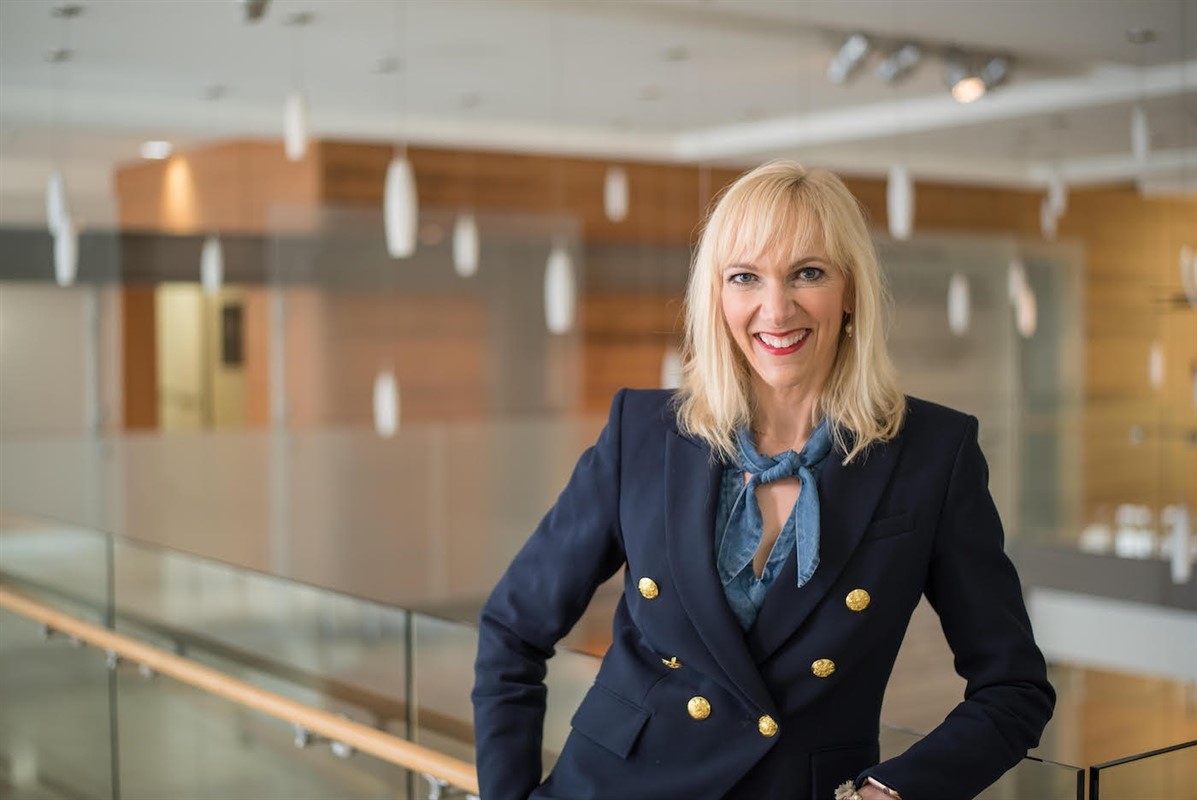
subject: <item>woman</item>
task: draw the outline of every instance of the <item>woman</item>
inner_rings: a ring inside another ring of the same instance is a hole
[[[838,177],[791,162],[771,162],[741,177],[724,193],[707,221],[694,262],[686,302],[686,368],[679,393],[621,390],[598,442],[582,456],[566,489],[501,579],[482,612],[474,701],[478,766],[483,800],[526,798],[766,798],[947,800],[974,796],[1015,764],[1036,744],[1055,704],[1043,657],[1034,643],[1017,576],[1002,550],[1002,527],[990,495],[975,418],[900,394],[884,341],[880,271],[859,206]],[[935,608],[966,684],[965,699],[935,730],[901,756],[879,763],[878,734],[883,692],[912,612],[924,593]],[[613,641],[551,775],[540,783],[545,661],[584,610],[597,586],[625,566],[624,592],[614,618]]]

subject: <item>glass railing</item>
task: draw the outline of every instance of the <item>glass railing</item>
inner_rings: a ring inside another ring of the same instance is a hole
[[[86,529],[12,516],[0,517],[0,584],[57,610],[187,658],[257,688],[418,744],[463,762],[473,763],[471,688],[478,633],[459,608],[444,614],[417,612]],[[71,640],[12,614],[0,611],[0,775],[23,797],[357,797],[396,796],[421,800],[440,791],[421,776],[363,752],[352,754],[308,736],[303,752],[295,748],[300,736],[290,724],[128,663],[109,664],[104,652],[71,644]],[[564,646],[549,663],[544,761],[551,766],[570,731],[569,719],[597,673],[599,658]],[[1183,787],[1192,785],[1193,743],[1185,750],[1168,750],[1100,765],[1089,773],[1108,798],[1148,797],[1135,786]],[[1086,772],[1081,768],[1030,756],[981,796],[987,800],[1084,798]],[[882,758],[897,756],[921,737],[917,732],[886,726],[882,730]]]
[[[1169,747],[1092,766],[1089,771],[1091,800],[1140,800],[1144,798],[1158,798],[1170,800],[1194,800],[1197,796],[1197,739]]]

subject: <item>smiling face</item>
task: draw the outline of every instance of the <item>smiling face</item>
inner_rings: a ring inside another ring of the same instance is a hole
[[[839,345],[845,313],[850,311],[846,277],[825,253],[820,237],[803,237],[809,241],[794,248],[772,248],[750,259],[734,259],[721,269],[720,306],[727,329],[750,369],[756,396],[772,393],[792,398],[817,398],[832,371]]]

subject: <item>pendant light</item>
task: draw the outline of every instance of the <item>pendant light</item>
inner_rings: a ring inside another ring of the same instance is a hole
[[[65,180],[60,170],[56,169],[51,173],[47,183],[46,200],[47,225],[50,233],[55,234],[70,217],[66,196]]]
[[[1150,153],[1150,134],[1149,125],[1146,113],[1142,105],[1137,103],[1132,109],[1131,118],[1131,148],[1134,158],[1141,162],[1148,160]]]
[[[906,167],[902,165],[895,165],[890,168],[887,184],[887,209],[888,225],[891,236],[899,240],[907,240],[911,237],[914,217],[914,196],[912,180]]]
[[[283,127],[285,155],[289,161],[299,161],[306,155],[308,141],[308,103],[303,87],[302,29],[312,22],[313,14],[306,12],[292,13],[284,19],[285,24],[295,29],[295,42],[293,48],[293,76],[294,88],[284,98]]]
[[[1152,342],[1149,350],[1148,359],[1148,373],[1149,383],[1152,389],[1157,390],[1161,389],[1164,383],[1165,371],[1165,354],[1161,344],[1158,340]]]
[[[418,222],[418,200],[413,172],[405,152],[399,152],[394,156],[387,169],[384,191],[384,221],[387,251],[392,258],[407,258],[413,254],[416,246]]]
[[[376,375],[373,388],[373,400],[374,424],[376,432],[380,437],[388,439],[394,437],[399,427],[400,403],[399,389],[393,369],[385,368]]]
[[[406,145],[400,142],[388,167],[385,179],[383,208],[385,237],[388,254],[397,259],[410,257],[416,249],[418,230],[418,198],[413,170],[408,157]],[[400,69],[398,92],[398,115],[402,116],[408,68]],[[396,5],[396,37],[401,29],[406,32],[405,18],[406,1]]]
[[[287,159],[291,161],[300,161],[306,153],[308,140],[307,109],[307,103],[305,95],[301,90],[295,89],[286,96],[284,104],[284,146]]]
[[[1050,198],[1045,196],[1041,201],[1040,208],[1040,224],[1041,232],[1044,238],[1049,241],[1054,241],[1057,235],[1058,229],[1058,219],[1053,210]]]
[[[1016,324],[1018,331],[1023,338],[1031,338],[1037,330],[1037,303],[1035,294],[1029,285],[1024,285],[1016,303]]]
[[[458,215],[454,227],[452,241],[454,267],[457,274],[465,279],[471,277],[477,273],[479,259],[479,236],[475,216],[471,213],[465,212]]]
[[[204,293],[210,296],[218,294],[222,286],[224,270],[223,247],[219,235],[209,235],[203,242],[200,261],[200,281]]]
[[[72,220],[69,215],[61,219],[58,227],[53,236],[53,257],[56,283],[61,287],[67,287],[73,284],[77,276],[78,253],[78,235]]]
[[[675,346],[669,345],[666,349],[662,360],[661,375],[661,389],[672,390],[680,388],[683,376],[683,360],[680,352]]]
[[[563,241],[558,240],[553,243],[546,265],[544,284],[544,308],[546,325],[550,333],[561,334],[569,332],[573,326],[576,306],[576,283],[573,263],[568,250]]]
[[[1068,197],[1068,189],[1062,177],[1054,172],[1048,181],[1046,194],[1048,206],[1053,214],[1058,218],[1062,216],[1067,211]]]
[[[968,279],[961,273],[957,272],[952,275],[949,284],[947,300],[947,308],[949,329],[955,336],[963,336],[968,332],[971,314],[970,301],[970,289]]]
[[[612,166],[607,168],[604,180],[604,208],[607,218],[613,222],[621,222],[627,218],[629,204],[629,191],[627,173],[622,167]]]

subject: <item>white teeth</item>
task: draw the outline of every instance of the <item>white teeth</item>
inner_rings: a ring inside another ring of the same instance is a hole
[[[806,338],[810,331],[803,330],[785,337],[776,337],[758,332],[757,337],[765,344],[774,348],[784,348],[792,346]]]

